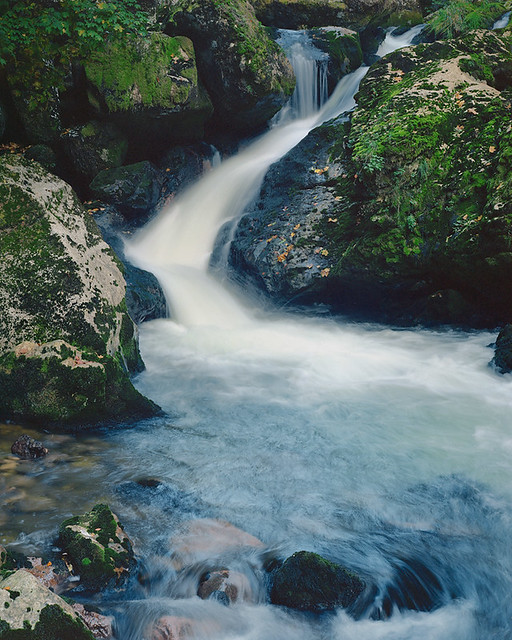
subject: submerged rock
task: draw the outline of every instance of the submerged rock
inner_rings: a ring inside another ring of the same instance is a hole
[[[0,248],[3,258],[0,264],[0,385],[5,391],[0,398],[0,415],[17,419],[45,421],[54,426],[126,419],[155,413],[156,407],[133,388],[126,373],[140,370],[142,364],[138,350],[134,325],[126,311],[125,284],[118,260],[103,239],[93,219],[86,213],[69,185],[44,170],[41,166],[19,157],[5,156],[0,159]]]
[[[61,598],[39,583],[37,579],[25,570],[20,569],[0,582],[0,637],[8,639],[21,638],[28,640],[62,640],[69,637],[75,640],[93,640],[93,636],[70,605]]]
[[[201,578],[197,594],[202,599],[214,599],[225,605],[233,604],[240,601],[251,601],[252,593],[248,579],[244,574],[226,569],[218,569],[204,574]]]
[[[283,565],[274,572],[273,581],[270,597],[272,603],[306,611],[320,612],[340,607],[346,608],[353,604],[364,589],[365,584],[356,574],[341,566],[326,560],[317,554],[310,552],[302,551],[294,554],[285,561]]]
[[[233,0],[226,2],[211,0],[193,1],[179,0],[168,7],[164,7],[161,18],[164,22],[166,15],[169,22],[169,29],[176,33],[184,33],[192,39],[196,50],[198,68],[213,103],[215,118],[232,130],[253,130],[262,127],[281,107],[294,90],[295,81],[292,68],[281,49],[272,41],[256,18],[252,7],[247,0]]]
[[[134,557],[131,542],[121,527],[117,518],[105,504],[96,504],[91,511],[81,516],[75,516],[63,522],[59,531],[59,539],[63,553],[72,565],[74,574],[80,576],[82,584],[89,588],[97,589],[107,585],[112,580],[121,581],[129,575],[134,563]]]
[[[42,442],[38,441],[27,435],[23,434],[15,441],[11,447],[11,452],[23,459],[33,459],[45,456],[49,452],[47,448],[45,448]]]

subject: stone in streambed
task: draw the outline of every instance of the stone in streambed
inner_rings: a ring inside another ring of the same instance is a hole
[[[252,599],[252,592],[247,577],[242,573],[223,568],[208,572],[201,577],[197,594],[202,600],[211,599],[216,600],[226,605],[241,601],[247,601]]]
[[[114,579],[118,582],[129,575],[134,562],[134,557],[131,542],[121,526],[117,518],[106,504],[96,504],[91,511],[83,515],[70,518],[62,523],[59,532],[59,539],[63,552],[72,565],[75,575],[80,575],[81,581],[86,587],[97,589],[105,586]]]
[[[497,338],[495,348],[495,354],[493,362],[499,372],[503,374],[512,372],[512,324],[507,324],[500,332]]]
[[[21,568],[0,582],[0,637],[4,640],[13,640],[17,639],[30,640],[93,640],[94,637],[68,603],[45,587],[32,575]]]
[[[15,441],[11,447],[11,452],[23,459],[33,459],[45,456],[48,452],[48,449],[44,447],[43,443],[32,438],[26,434],[23,434]]]
[[[285,561],[283,565],[274,572],[273,581],[270,597],[272,603],[296,609],[318,613],[338,607],[346,608],[353,604],[365,587],[364,583],[356,574],[341,566],[331,562],[312,552],[301,551],[294,554]]]

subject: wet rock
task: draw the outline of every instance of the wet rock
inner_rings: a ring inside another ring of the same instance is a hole
[[[215,149],[211,146],[205,143],[199,143],[194,145],[180,146],[174,147],[164,155],[159,164],[164,175],[163,186],[164,197],[168,202],[178,193],[198,179],[207,171],[211,169],[213,165],[213,158],[215,154]]]
[[[119,584],[128,576],[134,564],[134,557],[131,543],[121,526],[118,519],[105,504],[98,504],[89,512],[81,516],[75,516],[63,522],[59,531],[59,541],[66,559],[72,564],[74,575],[80,575],[81,581],[87,588],[101,588],[114,580]]]
[[[54,173],[57,165],[57,158],[55,153],[52,148],[46,145],[40,144],[31,146],[24,154],[24,158],[38,162],[43,167],[52,173]]]
[[[356,574],[341,566],[326,560],[317,554],[305,551],[301,551],[294,554],[286,560],[282,566],[273,573],[273,582],[270,597],[272,603],[306,611],[312,611],[317,613],[339,607],[347,608],[351,606],[364,589],[365,584]]]
[[[213,103],[215,120],[231,130],[246,131],[261,128],[281,107],[293,91],[295,83],[293,70],[281,49],[273,42],[255,16],[252,6],[245,0],[232,0],[228,3],[211,0],[193,1],[179,0],[166,10],[170,29],[177,33],[184,33],[192,39],[196,50],[198,69]]]
[[[145,38],[130,38],[96,51],[85,63],[85,70],[89,87],[89,99],[94,108],[119,126],[128,137],[133,148],[147,149],[148,144],[162,147],[174,142],[202,139],[204,123],[212,111],[211,102],[199,79],[196,64],[194,46],[188,38],[181,35],[170,37],[161,33],[152,33]]]
[[[150,640],[185,640],[191,636],[196,625],[194,620],[176,616],[164,616],[154,623],[147,633]]]
[[[27,557],[27,561],[31,566],[25,569],[30,573],[44,586],[49,589],[58,594],[64,592],[68,582],[69,575],[59,572],[51,562],[43,562],[42,558],[32,557]]]
[[[499,372],[503,374],[512,372],[512,324],[507,324],[499,333],[496,341],[495,354],[493,362]]]
[[[260,540],[225,521],[212,519],[199,519],[185,523],[170,541],[173,565],[178,570],[184,567],[204,560],[208,560],[237,549],[246,548],[260,549],[264,546]]]
[[[34,439],[24,433],[15,441],[11,447],[11,452],[23,459],[33,459],[45,456],[50,451],[44,447],[43,443]]]
[[[232,571],[229,569],[216,569],[205,574],[201,577],[197,595],[202,599],[214,599],[226,605],[233,604],[240,601],[246,601],[251,600],[252,593],[250,587],[248,579],[241,573]]]
[[[75,602],[71,605],[73,609],[78,615],[88,629],[97,640],[110,640],[113,636],[113,625],[114,619],[110,616],[105,616],[96,612],[88,610],[80,603]]]
[[[329,55],[328,72],[328,81],[330,93],[332,92],[339,81],[343,76],[355,70],[361,66],[362,62],[362,52],[360,39],[358,33],[354,31],[340,27],[321,27],[310,31],[313,43],[316,47]]]
[[[98,173],[90,185],[90,189],[94,197],[119,207],[121,211],[127,215],[135,215],[148,212],[157,202],[160,194],[160,176],[155,166],[148,161],[142,161],[137,163],[116,168],[104,170]]]
[[[2,103],[0,101],[0,141],[1,141],[4,135],[6,129],[7,117],[5,109]]]
[[[100,171],[121,166],[125,159],[128,147],[127,139],[112,123],[96,121],[91,121],[83,125],[69,129],[61,136],[61,144],[66,155],[70,161],[74,171],[89,180],[93,179]]]
[[[22,638],[29,640],[61,640],[66,637],[74,640],[92,640],[93,636],[69,604],[44,586],[33,576],[24,569],[20,569],[0,582],[0,636]]]

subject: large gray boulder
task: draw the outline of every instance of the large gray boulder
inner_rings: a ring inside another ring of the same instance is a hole
[[[67,637],[76,640],[93,640],[94,637],[71,606],[61,598],[45,587],[32,575],[27,571],[21,569],[0,581],[0,638],[22,638],[26,640],[62,640]]]
[[[98,422],[152,414],[156,408],[134,389],[126,375],[142,368],[134,325],[126,310],[125,283],[118,260],[103,239],[93,219],[85,211],[70,186],[38,165],[20,157],[5,156],[0,159],[0,248],[3,258],[0,264],[0,385],[4,391],[0,399],[0,416],[24,420],[44,420],[56,425]]]

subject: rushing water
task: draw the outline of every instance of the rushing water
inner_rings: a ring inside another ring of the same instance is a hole
[[[147,368],[137,381],[138,388],[159,403],[169,416],[140,423],[134,428],[80,437],[46,436],[52,455],[33,464],[3,456],[3,514],[8,513],[12,524],[0,521],[3,538],[15,548],[33,553],[50,540],[62,518],[104,499],[119,514],[136,547],[146,577],[124,593],[103,594],[99,607],[115,616],[119,640],[148,640],[151,622],[165,615],[190,622],[190,637],[213,640],[503,640],[512,639],[512,548],[509,543],[512,507],[512,380],[489,369],[491,333],[407,330],[258,311],[249,300],[208,275],[208,261],[218,229],[229,218],[237,216],[257,190],[268,166],[296,144],[315,124],[350,107],[364,69],[345,79],[319,113],[282,123],[207,175],[136,239],[130,250],[135,259],[158,274],[169,298],[174,319],[152,321],[141,327],[141,348]],[[359,572],[368,585],[354,618],[341,611],[317,618],[266,604],[264,565],[275,555],[282,557],[301,549],[314,550]],[[246,597],[231,607],[196,597],[199,575],[221,565],[242,575]],[[216,520],[227,521],[261,540],[239,548],[230,546]],[[187,534],[186,523],[192,520],[207,528],[204,537]],[[15,430],[11,426],[0,446],[5,452]]]

